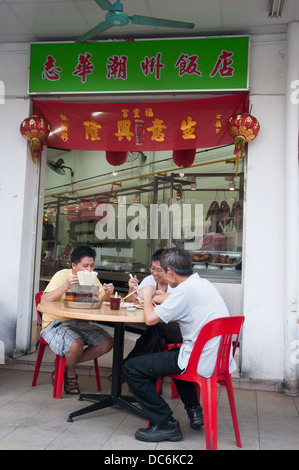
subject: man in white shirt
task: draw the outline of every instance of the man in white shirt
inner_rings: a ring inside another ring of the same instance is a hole
[[[154,286],[148,286],[141,289],[144,301],[144,312],[147,325],[154,325],[160,322],[178,321],[183,339],[182,347],[172,350],[133,358],[126,361],[123,368],[127,383],[139,404],[151,422],[151,427],[138,429],[135,435],[136,439],[149,442],[158,442],[167,440],[174,441],[179,441],[182,437],[179,423],[172,418],[172,412],[168,404],[155,390],[155,380],[168,374],[176,374],[181,373],[186,369],[193,346],[202,327],[211,320],[229,315],[226,305],[217,290],[208,280],[202,279],[192,271],[192,262],[189,253],[176,247],[165,251],[160,261],[161,266],[165,271],[167,281],[171,287],[177,287],[170,296],[159,306],[153,307],[152,299],[155,295],[156,290]],[[202,375],[207,377],[213,374],[217,352],[218,340],[208,343],[204,349],[199,364],[198,372]],[[189,393],[181,394],[182,381],[176,380],[176,386],[186,409],[197,399],[193,383],[190,383]],[[184,382],[185,387],[188,382]]]

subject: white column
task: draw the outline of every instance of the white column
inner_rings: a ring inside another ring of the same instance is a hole
[[[299,79],[299,57],[298,53],[299,35],[299,22],[293,22],[288,25],[287,34],[287,62],[286,85],[285,150],[285,217],[284,221],[285,231],[285,243],[284,247],[277,247],[277,249],[285,250],[285,270],[284,274],[285,314],[284,323],[285,327],[284,342],[284,393],[288,395],[299,395],[298,384],[298,365],[296,363],[294,351],[298,346],[298,325],[297,321],[298,315],[298,295],[299,291],[298,276],[299,263],[298,224],[298,144],[299,118],[299,104],[294,102],[294,89],[291,88],[295,81]]]

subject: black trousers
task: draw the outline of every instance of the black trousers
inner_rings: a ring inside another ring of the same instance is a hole
[[[156,392],[155,386],[157,378],[162,378],[168,374],[178,374],[182,372],[177,364],[179,348],[175,348],[170,351],[163,352],[134,357],[125,361],[123,368],[124,375],[132,393],[152,424],[159,426],[167,424],[172,415],[172,410],[161,395]],[[198,404],[197,396],[194,384],[190,382],[175,380],[176,387],[185,408]]]
[[[178,323],[173,322],[167,324],[163,323],[159,323],[151,326],[147,326],[146,330],[142,333],[132,351],[130,352],[125,360],[138,356],[153,353],[160,352],[164,351],[164,347],[165,343],[180,343],[183,341],[182,338],[180,328]]]

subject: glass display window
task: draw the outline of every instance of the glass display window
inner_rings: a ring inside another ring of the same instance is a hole
[[[241,281],[243,233],[244,174],[244,159],[240,160],[237,169],[233,145],[218,148],[197,150],[194,164],[187,168],[177,168],[173,161],[172,152],[129,152],[127,161],[119,167],[113,167],[106,161],[104,152],[63,151],[48,148],[45,183],[43,221],[41,277],[51,276],[58,269],[69,266],[71,250],[79,245],[89,245],[96,249],[95,268],[102,273],[115,273],[119,276],[129,272],[147,274],[152,253],[159,248],[177,246],[187,249],[192,257],[194,270],[207,277],[222,280]]]

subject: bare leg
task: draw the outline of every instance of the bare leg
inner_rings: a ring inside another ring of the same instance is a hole
[[[83,352],[81,358],[78,362],[79,363],[88,361],[99,357],[108,352],[112,349],[113,345],[113,340],[112,338],[108,338],[108,339],[95,346],[89,346],[83,350]]]
[[[66,358],[67,372],[68,377],[72,378],[76,376],[76,364],[78,364],[82,356],[84,347],[84,343],[83,339],[79,338],[75,340],[74,340],[71,345],[68,352],[65,357]]]
[[[111,350],[113,346],[113,339],[109,338],[101,343],[95,346],[89,346],[84,349],[84,341],[79,338],[74,340],[66,356],[67,372],[68,377],[72,378],[76,376],[76,365],[83,362],[97,358]]]

